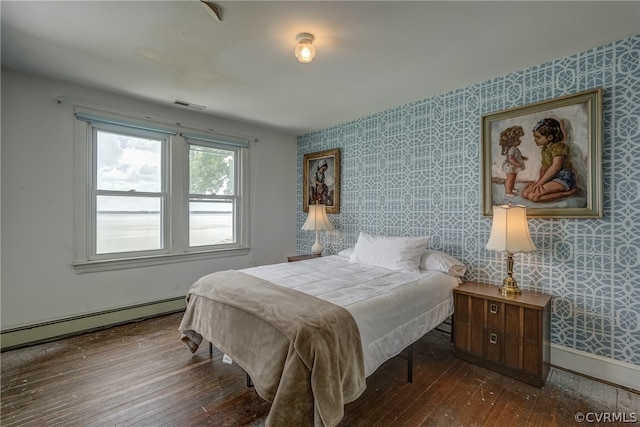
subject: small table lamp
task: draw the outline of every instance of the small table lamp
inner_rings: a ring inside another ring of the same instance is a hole
[[[521,205],[510,205],[493,206],[493,223],[489,239],[486,248],[490,250],[505,252],[507,253],[507,276],[503,281],[502,285],[499,289],[503,295],[510,295],[519,294],[523,291],[518,287],[517,282],[513,277],[513,267],[514,263],[513,258],[514,253],[535,251],[536,247],[531,238],[528,226],[525,207]]]
[[[333,230],[334,228],[327,216],[326,211],[326,206],[323,204],[316,204],[314,205],[309,205],[309,210],[307,219],[303,225],[301,230],[315,230],[316,234],[316,239],[314,244],[312,247],[312,254],[315,256],[320,256],[325,247],[319,240],[319,230]]]

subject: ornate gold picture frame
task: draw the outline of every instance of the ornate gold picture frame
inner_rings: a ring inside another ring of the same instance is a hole
[[[492,216],[492,206],[510,203],[525,205],[528,217],[565,218],[602,218],[602,89],[598,88],[554,99],[483,116],[481,124],[482,130],[481,164],[482,168],[482,210],[484,216]]]
[[[303,161],[303,208],[304,212],[308,212],[310,204],[325,204],[327,213],[332,214],[340,213],[340,149],[332,149],[320,152],[305,154]]]

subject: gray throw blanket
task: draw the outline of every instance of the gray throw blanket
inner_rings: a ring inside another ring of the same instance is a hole
[[[266,426],[303,426],[332,427],[338,424],[344,415],[344,405],[358,398],[365,388],[364,366],[361,342],[358,328],[350,313],[343,308],[312,296],[286,288],[235,270],[230,270],[206,275],[191,286],[187,299],[187,308],[179,328],[183,340],[193,353],[204,338],[227,354],[251,376],[257,392],[264,399],[273,402],[266,422]]]

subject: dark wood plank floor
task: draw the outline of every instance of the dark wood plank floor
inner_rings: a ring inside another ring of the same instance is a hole
[[[22,426],[262,426],[271,406],[245,385],[245,373],[236,365],[223,364],[217,349],[211,357],[205,344],[193,356],[178,338],[177,328],[182,316],[178,313],[26,348],[4,352],[1,356],[1,423],[3,427]],[[553,368],[544,389],[533,387],[455,358],[449,336],[433,330],[415,345],[414,383],[406,383],[406,362],[400,358],[392,359],[367,379],[367,389],[358,400],[347,405],[341,426],[525,426],[616,425],[610,422],[578,423],[574,420],[578,413],[624,413],[629,418],[640,413],[640,395]]]

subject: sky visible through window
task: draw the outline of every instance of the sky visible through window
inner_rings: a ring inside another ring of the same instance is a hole
[[[98,130],[97,151],[97,166],[96,181],[98,190],[136,192],[162,192],[162,141],[117,134]],[[102,201],[98,207],[100,211],[122,212],[157,211],[158,207],[157,199],[118,197],[109,197]]]

